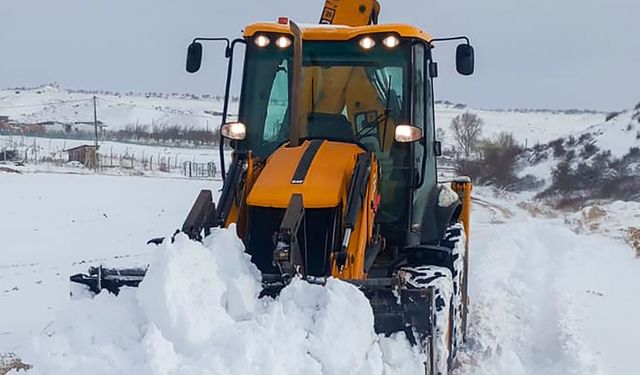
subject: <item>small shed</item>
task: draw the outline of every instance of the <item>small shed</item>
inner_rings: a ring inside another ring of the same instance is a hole
[[[96,158],[97,154],[95,145],[82,145],[77,147],[65,150],[68,154],[68,162],[76,161],[81,163],[88,168],[96,168]]]
[[[8,130],[10,129],[9,122],[9,117],[0,115],[0,131],[4,130]]]

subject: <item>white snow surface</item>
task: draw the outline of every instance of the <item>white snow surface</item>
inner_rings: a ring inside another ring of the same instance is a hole
[[[233,227],[217,230],[200,245],[181,234],[173,244],[166,243],[155,254],[146,277],[138,289],[126,289],[116,298],[103,292],[95,298],[75,301],[62,311],[42,336],[37,337],[23,354],[34,366],[33,374],[67,374],[71,372],[115,374],[129,373],[144,374],[395,374],[416,373],[422,364],[403,337],[384,338],[376,336],[373,327],[373,315],[367,299],[352,285],[332,279],[324,287],[297,280],[283,290],[277,299],[257,299],[261,289],[259,270],[251,263]]]

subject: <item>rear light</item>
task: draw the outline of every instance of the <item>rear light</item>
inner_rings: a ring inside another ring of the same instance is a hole
[[[289,19],[286,17],[279,17],[277,21],[278,25],[279,24],[287,25],[289,23]]]

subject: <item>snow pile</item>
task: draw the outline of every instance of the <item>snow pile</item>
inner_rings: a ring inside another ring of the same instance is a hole
[[[596,205],[590,205],[583,208],[577,212],[565,215],[564,220],[567,225],[573,230],[578,233],[597,233],[628,242],[640,255],[640,244],[638,234],[640,230],[640,202],[631,202],[615,201],[610,203],[602,202]]]
[[[450,206],[459,200],[458,194],[453,190],[449,184],[440,184],[440,191],[438,201],[438,205],[445,208]]]
[[[33,366],[32,374],[102,373],[169,374],[402,374],[421,373],[422,358],[401,333],[388,339],[374,334],[372,309],[363,294],[352,285],[332,279],[325,286],[311,285],[297,279],[276,299],[257,299],[261,289],[259,272],[244,252],[242,243],[235,234],[235,228],[215,231],[202,245],[179,235],[174,244],[166,244],[158,251],[140,288],[123,290],[118,297],[103,293],[92,299],[73,301],[46,330],[46,334],[35,338],[30,346],[19,354]]]

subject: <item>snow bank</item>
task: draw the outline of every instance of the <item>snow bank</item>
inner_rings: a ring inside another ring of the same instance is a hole
[[[20,355],[33,366],[32,374],[100,373],[105,374],[283,374],[404,374],[421,373],[422,357],[408,343],[403,333],[387,338],[375,335],[371,308],[363,294],[352,285],[332,279],[323,287],[296,280],[275,299],[257,299],[261,289],[259,272],[244,252],[242,243],[232,229],[217,230],[202,244],[191,241],[180,235],[173,244],[165,244],[158,251],[140,288],[123,290],[118,297],[103,293],[94,298],[73,301],[46,330],[44,335],[38,336]]]

